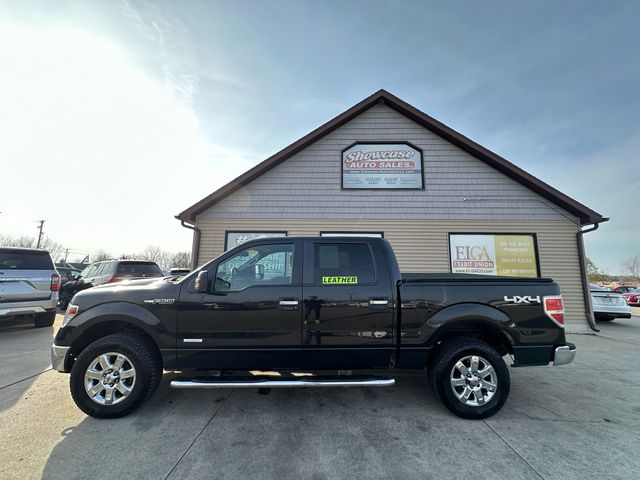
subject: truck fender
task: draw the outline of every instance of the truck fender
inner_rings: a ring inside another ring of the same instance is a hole
[[[452,330],[471,328],[475,325],[493,330],[497,329],[507,336],[508,340],[512,342],[511,338],[506,332],[512,321],[510,317],[502,311],[494,307],[484,304],[469,302],[465,302],[452,305],[441,309],[427,320],[428,329],[432,332],[429,340],[428,345],[433,345],[442,334]]]
[[[69,333],[63,338],[59,339],[63,345],[71,345],[87,331],[102,324],[106,324],[110,322],[125,322],[144,331],[150,337],[155,340],[159,335],[166,334],[167,330],[157,317],[147,310],[137,305],[126,302],[111,302],[98,305],[78,314],[75,318],[72,319],[69,326],[63,330]]]

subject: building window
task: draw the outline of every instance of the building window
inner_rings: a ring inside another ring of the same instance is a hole
[[[320,236],[325,237],[336,237],[340,236],[353,237],[367,237],[380,238],[384,238],[384,232],[320,232]]]
[[[287,231],[282,231],[278,232],[274,231],[264,232],[227,231],[225,237],[225,245],[224,250],[227,251],[248,241],[262,238],[285,237],[287,236]]]
[[[474,233],[450,233],[449,237],[450,259],[450,268],[452,273],[525,277],[538,277],[540,273],[536,235],[531,233],[502,233],[498,234]]]

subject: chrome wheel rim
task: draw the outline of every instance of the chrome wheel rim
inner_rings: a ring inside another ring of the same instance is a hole
[[[84,379],[84,386],[87,394],[91,400],[99,404],[108,406],[120,403],[126,399],[131,393],[134,387],[136,379],[136,371],[130,359],[124,354],[117,352],[107,352],[96,357],[89,365],[85,372]]]
[[[494,396],[497,391],[498,385],[498,379],[494,368],[487,360],[480,356],[474,355],[470,355],[462,358],[455,363],[451,371],[450,378],[450,385],[457,399],[467,406],[474,407],[482,406],[488,403]]]

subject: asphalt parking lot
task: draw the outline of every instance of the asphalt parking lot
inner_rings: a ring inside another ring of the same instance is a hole
[[[418,373],[399,376],[395,387],[383,389],[282,389],[264,396],[253,390],[230,389],[213,391],[170,390],[168,374],[152,400],[128,417],[115,420],[97,420],[86,416],[74,406],[68,391],[68,376],[51,370],[48,357],[53,329],[35,329],[25,322],[4,322],[0,331],[0,479],[81,479],[92,478],[135,479],[234,479],[257,478],[298,479],[379,478],[426,479],[430,478],[619,479],[639,478],[640,374],[635,368],[640,350],[640,308],[632,319],[600,324],[601,335],[571,335],[569,339],[578,345],[577,361],[568,366],[512,369],[512,395],[501,413],[485,421],[462,420],[449,413],[432,394]]]

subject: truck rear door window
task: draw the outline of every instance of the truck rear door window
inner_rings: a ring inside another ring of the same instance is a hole
[[[347,285],[370,284],[375,283],[375,269],[370,248],[367,244],[349,243],[316,243],[315,247],[314,274],[314,283],[322,285]]]

